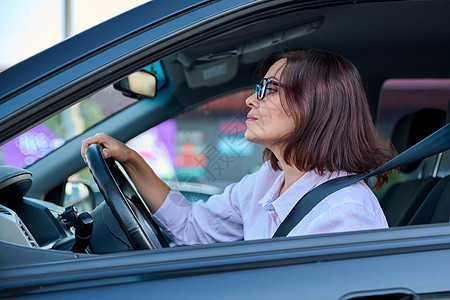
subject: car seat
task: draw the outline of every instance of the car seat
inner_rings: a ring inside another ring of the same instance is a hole
[[[450,222],[450,175],[447,175],[436,184],[429,194],[424,200],[422,204],[414,215],[410,221],[408,225],[414,225],[425,224]]]
[[[401,226],[408,225],[414,215],[434,186],[439,182],[439,178],[432,176],[428,176],[419,172],[419,175],[413,179],[392,185],[380,200],[380,204],[386,216],[389,226]],[[444,110],[426,108],[409,114],[400,119],[395,126],[392,135],[392,142],[397,151],[400,153],[412,146],[438,129],[445,125],[446,114]],[[400,166],[400,172],[407,174],[412,174],[421,165],[421,161],[417,161],[409,164]]]
[[[435,185],[427,197],[426,197],[421,205],[408,224],[410,225],[429,224],[434,223],[442,223],[450,221],[450,174],[440,180],[438,184]],[[447,112],[447,124],[450,123],[450,100],[449,102]],[[443,155],[450,155],[450,151],[446,151]]]

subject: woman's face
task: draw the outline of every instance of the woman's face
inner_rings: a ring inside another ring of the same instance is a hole
[[[256,143],[266,147],[273,151],[272,146],[284,136],[292,132],[295,127],[294,119],[286,113],[282,106],[283,88],[274,84],[269,83],[266,92],[264,99],[258,101],[256,92],[246,99],[246,103],[251,109],[247,116],[245,137],[248,141]],[[280,75],[284,67],[286,59],[281,59],[272,65],[266,74],[264,78],[270,79],[276,82],[283,84],[280,80]]]

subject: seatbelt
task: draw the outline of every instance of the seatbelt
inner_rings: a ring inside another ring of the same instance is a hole
[[[311,190],[300,199],[285,219],[280,225],[272,237],[286,237],[292,229],[322,200],[331,194],[341,189],[357,182],[390,170],[398,167],[401,165],[410,163],[439,153],[450,149],[450,123],[443,127],[389,161],[378,168],[368,173],[352,175],[336,178],[325,182]]]

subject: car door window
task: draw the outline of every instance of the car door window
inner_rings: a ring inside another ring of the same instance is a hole
[[[137,100],[121,95],[110,86],[94,94],[80,102],[47,120],[6,143],[0,149],[0,164],[10,165],[15,167],[24,168],[31,165],[35,162],[62,146],[68,141],[83,133],[88,129],[106,119],[136,102]]]
[[[137,102],[138,100],[128,97],[115,89],[111,85],[84,99],[78,103],[9,141],[0,147],[0,164],[4,164],[21,168],[25,168],[62,146],[68,141],[80,135],[92,127]],[[160,62],[156,62],[143,69],[154,74],[157,78],[157,90],[162,89],[166,85],[167,81],[164,71]]]

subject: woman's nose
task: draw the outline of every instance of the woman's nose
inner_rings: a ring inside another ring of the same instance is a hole
[[[258,102],[256,93],[254,93],[250,95],[245,101],[246,105],[251,108],[256,107],[259,105],[259,100]]]

